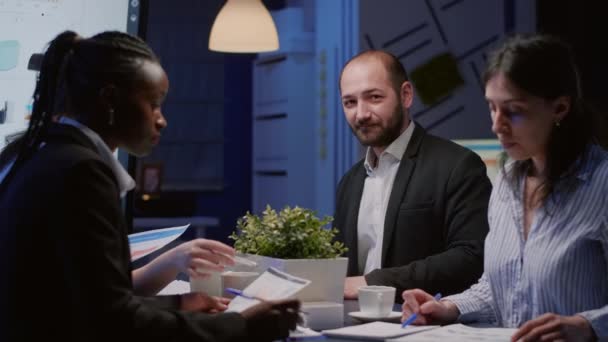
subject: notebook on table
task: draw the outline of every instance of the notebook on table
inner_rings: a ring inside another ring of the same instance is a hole
[[[364,324],[351,326],[335,329],[323,330],[322,332],[324,336],[335,338],[343,338],[374,341],[383,341],[387,339],[399,337],[417,333],[437,328],[439,326],[408,326],[402,329],[401,324],[382,322],[372,322]]]
[[[387,340],[387,342],[428,342],[439,341],[462,342],[467,341],[486,342],[507,342],[511,340],[511,336],[515,333],[517,329],[508,328],[486,327],[477,327],[460,324],[452,324],[433,330],[410,336],[403,336],[398,338]]]

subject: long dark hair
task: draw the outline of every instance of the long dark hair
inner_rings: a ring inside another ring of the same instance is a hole
[[[592,114],[583,101],[579,75],[571,48],[558,38],[546,35],[535,34],[531,35],[517,35],[507,39],[503,45],[491,55],[483,78],[486,83],[496,74],[502,73],[518,88],[534,96],[550,101],[562,96],[570,97],[570,110],[558,124],[554,125],[550,134],[546,154],[545,179],[535,191],[540,191],[540,199],[543,203],[552,193],[560,178],[568,179],[576,174],[580,165],[576,163],[577,159],[585,156],[589,144],[595,140],[591,122]],[[529,171],[532,160],[515,161],[513,167],[509,172],[505,171],[506,154],[503,154],[500,164],[514,190],[519,187],[519,180]]]
[[[87,39],[81,38],[73,31],[65,31],[51,41],[43,57],[33,97],[33,109],[27,131],[23,135],[7,145],[0,155],[0,167],[5,167],[10,161],[15,160],[14,164],[3,183],[7,183],[8,179],[20,165],[34,154],[44,139],[53,117],[64,112],[69,107],[73,112],[87,114],[85,109],[99,93],[102,87],[110,83],[118,86],[123,90],[129,90],[137,79],[139,69],[144,60],[158,62],[158,58],[142,39],[125,33],[114,31],[103,32]]]

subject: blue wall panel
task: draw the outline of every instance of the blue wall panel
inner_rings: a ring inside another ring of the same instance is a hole
[[[158,55],[170,79],[170,90],[163,109],[169,123],[160,145],[149,157],[142,159],[142,163],[160,161],[164,163],[166,178],[161,198],[141,204],[134,214],[142,216],[212,216],[220,219],[220,227],[208,230],[207,236],[224,241],[233,229],[237,218],[250,209],[251,202],[251,61],[254,56],[250,54],[234,55],[208,51],[208,38],[211,26],[224,1],[220,0],[181,0],[177,2],[150,0],[149,7],[147,40]]]

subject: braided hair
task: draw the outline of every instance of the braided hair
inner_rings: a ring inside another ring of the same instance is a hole
[[[35,153],[44,139],[54,116],[65,112],[67,108],[76,113],[85,113],[85,109],[99,93],[104,86],[111,83],[124,90],[129,90],[137,80],[138,71],[144,61],[159,62],[158,58],[142,39],[122,32],[114,31],[106,31],[87,39],[80,38],[75,32],[65,31],[50,42],[42,61],[33,96],[34,101],[32,113],[27,131],[20,137],[8,145],[0,155],[0,167],[4,166],[11,160],[16,160],[5,180],[4,184],[18,168]]]
[[[10,143],[5,147],[0,155],[0,167],[4,167],[17,155],[22,156],[20,162],[24,160],[26,155],[30,153],[31,148],[35,143],[43,128],[49,124],[45,122],[50,120],[55,106],[54,102],[57,98],[55,92],[58,87],[58,79],[63,59],[69,49],[70,50],[78,36],[74,31],[65,31],[57,36],[49,45],[43,57],[33,96],[33,108],[28,128],[24,134]]]
[[[117,31],[108,31],[96,35],[88,39],[83,40],[78,43],[71,53],[66,56],[65,65],[65,84],[69,102],[73,106],[72,110],[82,115],[85,108],[99,93],[104,86],[111,83],[123,90],[129,90],[137,80],[138,71],[144,61],[150,61],[158,63],[158,59],[144,41],[139,38]]]

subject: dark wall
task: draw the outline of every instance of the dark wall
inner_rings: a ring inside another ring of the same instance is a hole
[[[207,237],[224,241],[233,229],[237,218],[243,215],[251,206],[251,64],[254,54],[227,54],[208,51],[208,38],[213,21],[225,1],[219,0],[181,0],[177,1],[149,0],[141,3],[146,5],[147,21],[144,30],[146,40],[159,56],[170,80],[170,90],[162,110],[169,123],[160,145],[151,156],[139,163],[152,159],[159,159],[166,164],[190,172],[205,172],[200,163],[201,158],[181,157],[189,144],[180,145],[180,141],[194,138],[202,139],[210,122],[222,132],[223,150],[221,158],[206,160],[204,166],[224,169],[220,186],[207,190],[163,190],[158,197],[144,202],[136,192],[134,198],[134,216],[162,217],[207,216],[219,218],[220,226],[207,230]]]
[[[212,21],[224,2],[220,0],[182,0],[176,1],[148,0],[147,40],[169,68],[172,91],[179,87],[180,79],[177,75],[184,74],[179,59],[181,54],[186,52],[195,54],[193,58],[214,60],[215,68],[221,68],[224,73],[200,73],[201,82],[218,85],[223,91],[223,117],[224,151],[222,164],[224,177],[222,190],[214,191],[196,191],[164,192],[159,199],[137,204],[135,214],[139,216],[210,216],[220,218],[221,229],[208,230],[208,237],[225,241],[235,225],[236,219],[251,208],[251,67],[253,55],[221,54],[209,51],[206,47]],[[607,107],[603,91],[602,81],[608,76],[606,40],[602,36],[603,31],[601,2],[573,2],[565,0],[537,0],[537,18],[539,31],[558,35],[573,44],[581,70],[584,92],[587,98],[600,113],[607,113]],[[171,130],[172,117],[177,99],[170,90],[166,108]],[[285,0],[263,0],[269,9],[281,9],[287,4]],[[196,92],[188,95],[195,98]]]
[[[601,81],[608,76],[608,42],[605,36],[605,13],[602,2],[576,2],[564,0],[539,0],[537,9],[538,17],[538,28],[540,32],[558,35],[573,45],[581,72],[585,94],[590,98],[597,100],[602,100],[602,92]]]
[[[252,80],[252,66],[253,55],[247,54],[224,54],[224,91],[225,95],[224,112],[224,189],[220,192],[198,193],[195,211],[198,215],[219,217],[221,227],[207,231],[207,237],[213,239],[231,243],[227,238],[236,225],[237,218],[244,215],[246,211],[251,210],[252,187],[251,183],[252,157],[252,92],[251,88]]]
[[[587,101],[594,109],[596,113],[596,125],[603,133],[601,138],[605,144],[608,140],[606,120],[608,120],[608,104],[605,94],[605,81],[608,77],[608,41],[605,36],[605,13],[603,1],[583,1],[553,0],[537,0],[538,29],[540,32],[557,35],[571,44],[574,50],[581,74],[583,93]]]

